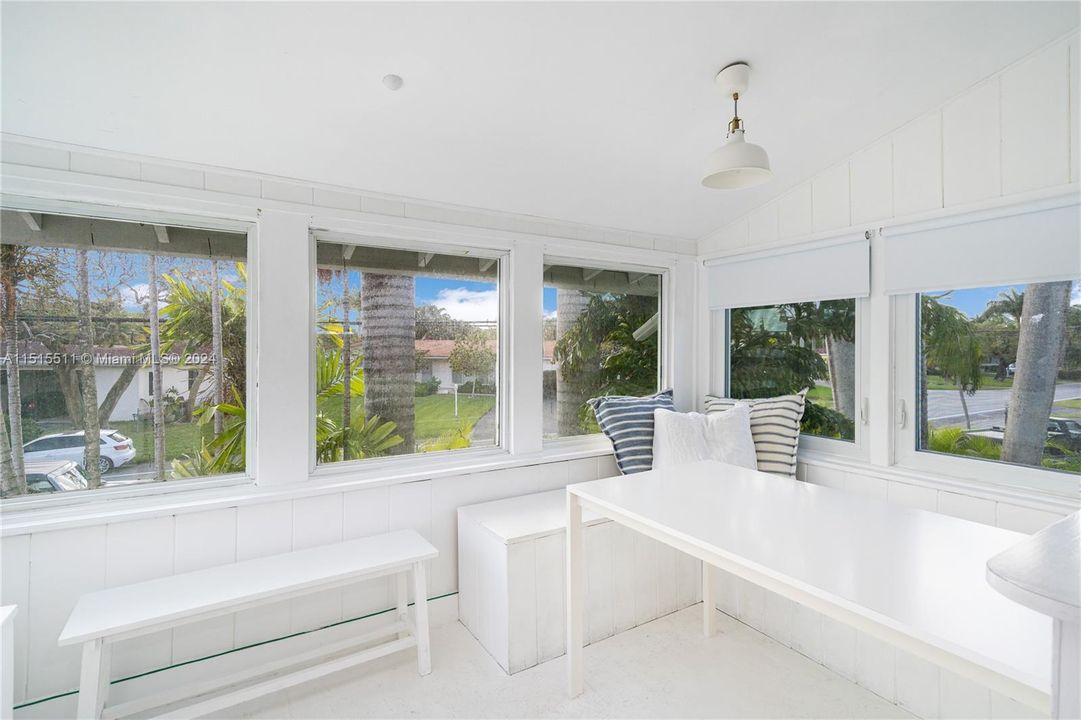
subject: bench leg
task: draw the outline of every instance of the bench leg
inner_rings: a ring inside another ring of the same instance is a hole
[[[400,572],[396,576],[397,617],[399,621],[404,621],[408,615],[408,581],[407,572]],[[407,634],[406,630],[398,633],[398,639],[403,639]]]
[[[419,674],[423,676],[431,673],[431,657],[429,631],[426,572],[424,562],[420,561],[413,564],[414,588],[414,608]]]
[[[110,664],[112,645],[104,643],[100,638],[84,643],[83,649],[78,700],[77,717],[81,720],[100,719],[107,699],[109,684]]]
[[[703,626],[704,637],[712,637],[716,631],[716,614],[715,577],[712,566],[703,561],[702,568]]]

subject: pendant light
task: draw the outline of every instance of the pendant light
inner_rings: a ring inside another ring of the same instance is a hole
[[[741,94],[745,93],[749,78],[749,67],[747,63],[737,62],[724,67],[715,78],[715,85],[725,96],[734,99],[734,117],[729,123],[726,143],[707,155],[702,185],[712,189],[738,189],[756,186],[768,180],[772,174],[767,153],[761,146],[745,141],[743,122],[738,115],[738,104]]]

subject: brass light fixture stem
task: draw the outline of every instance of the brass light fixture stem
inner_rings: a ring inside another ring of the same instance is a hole
[[[728,126],[728,135],[737,130],[742,130],[742,121],[738,116],[738,102],[739,96],[738,92],[733,94],[734,108],[734,116]]]

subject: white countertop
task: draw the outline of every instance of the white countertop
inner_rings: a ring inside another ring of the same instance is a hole
[[[1040,531],[990,559],[987,564],[987,580],[995,589],[1016,602],[1052,617],[1081,623],[1081,513],[1074,514]]]
[[[525,541],[563,532],[566,527],[566,494],[564,489],[520,496],[482,503],[459,508],[459,514],[477,523],[508,544]],[[609,521],[595,512],[585,511],[583,515],[583,522],[588,525]]]
[[[1051,619],[1012,602],[993,590],[984,578],[987,560],[1024,539],[1025,535],[940,514],[903,507],[846,492],[714,462],[705,462],[573,485],[567,488],[587,502],[612,509],[642,524],[679,537],[691,545],[751,567],[757,571],[948,652],[983,665],[1045,693],[1050,689]]]

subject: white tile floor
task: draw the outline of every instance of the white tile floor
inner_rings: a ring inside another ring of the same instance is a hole
[[[701,635],[700,604],[586,647],[586,690],[580,698],[568,700],[565,693],[565,666],[562,657],[508,677],[460,623],[452,623],[433,629],[433,673],[420,679],[412,653],[402,653],[237,707],[225,714],[233,718],[456,718],[463,717],[508,718],[543,717],[910,718],[907,712],[724,614],[718,613],[718,635],[708,640]]]

